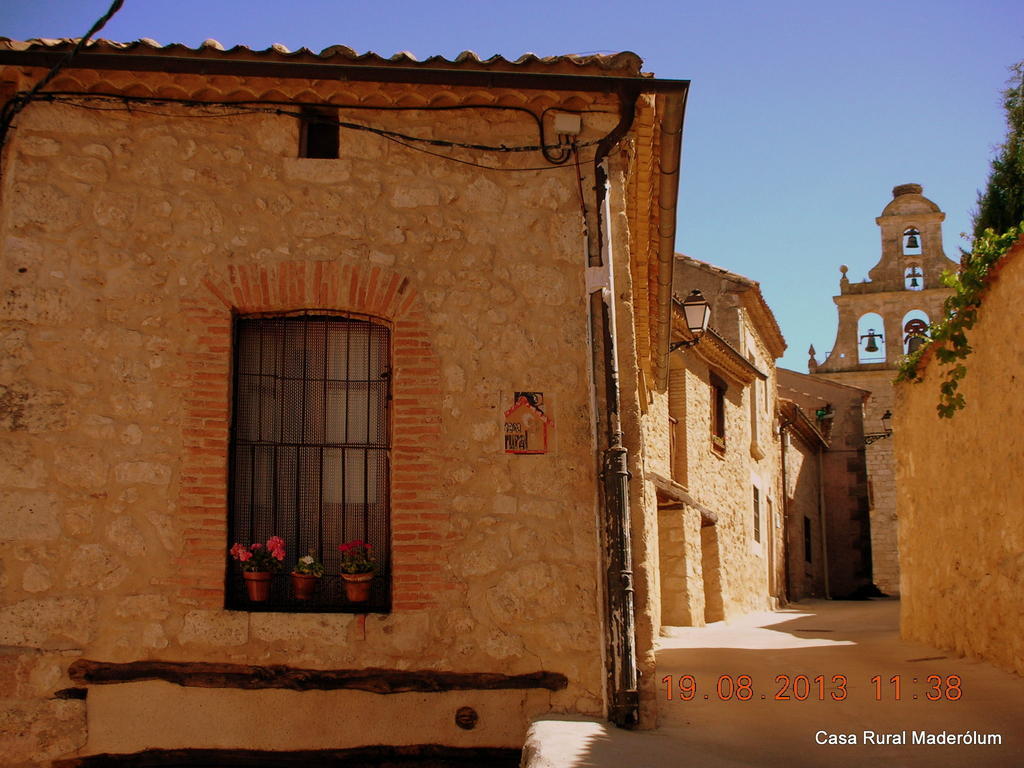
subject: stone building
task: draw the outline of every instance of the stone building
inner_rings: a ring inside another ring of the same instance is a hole
[[[677,256],[674,280],[675,294],[681,298],[698,289],[711,306],[710,329],[693,344],[672,352],[667,392],[650,394],[645,423],[647,476],[655,486],[662,625],[698,625],[777,605],[783,591],[784,573],[779,444],[774,429],[776,406],[775,360],[783,354],[786,342],[755,281],[686,256]],[[691,338],[677,298],[674,319],[674,341],[685,343]]]
[[[950,419],[939,419],[936,410],[948,368],[939,364],[933,349],[927,350],[917,370],[922,381],[895,385],[894,429],[897,485],[897,508],[900,521],[901,633],[905,638],[979,658],[1024,675],[1024,609],[1021,586],[1024,580],[1024,478],[1020,470],[1024,457],[1024,403],[1016,390],[1016,376],[1024,376],[1017,341],[1020,325],[1020,297],[1024,287],[1024,240],[1020,240],[992,267],[974,326],[966,332],[972,352],[963,362],[968,371],[956,390],[965,397],[965,407]]]
[[[790,599],[800,599],[805,596],[843,598],[869,594],[871,585],[871,547],[863,412],[870,393],[864,390],[779,367],[777,373],[780,403],[780,427],[783,433],[782,473],[784,477],[790,577]]]
[[[635,54],[444,60],[358,55],[343,46],[312,52],[96,41],[67,62],[72,40],[0,43],[0,96],[7,105],[0,192],[0,431],[0,536],[4,541],[0,615],[3,761],[16,764],[185,749],[260,759],[270,752],[397,745],[406,750],[490,749],[483,762],[513,761],[527,725],[539,713],[569,713],[650,727],[656,702],[653,649],[659,625],[657,547],[645,535],[657,513],[654,484],[645,474],[644,425],[654,403],[667,403],[676,187],[686,83],[645,77]],[[752,521],[751,492],[761,490],[761,540],[721,541],[742,551],[748,565],[723,585],[723,609],[765,606],[775,487],[768,413],[781,335],[749,287],[727,321],[743,338],[703,342],[686,376],[692,388],[716,371],[726,387],[728,452],[724,460],[704,441],[700,463],[733,467],[744,491],[717,512]],[[273,577],[268,601],[252,601],[228,549],[277,535],[286,543],[286,570],[311,549],[328,568],[312,601],[295,598],[285,571]],[[369,600],[356,604],[341,590],[338,545],[358,538],[371,543],[378,565]],[[41,94],[23,98],[51,67],[63,65]]]
[[[786,564],[786,585],[785,594],[790,601],[797,601],[807,598],[824,598],[829,596],[827,573],[828,552],[825,539],[827,526],[826,508],[823,497],[824,477],[822,455],[829,445],[818,428],[818,423],[802,411],[796,403],[780,396],[779,405],[784,531],[784,560]]]
[[[875,220],[881,230],[882,256],[863,282],[852,282],[847,276],[848,266],[841,266],[840,295],[833,297],[839,311],[839,323],[834,346],[824,361],[818,365],[812,346],[808,372],[826,379],[871,391],[865,410],[865,431],[879,432],[883,416],[892,409],[892,383],[899,358],[915,345],[929,322],[941,314],[943,301],[950,291],[939,282],[942,272],[958,266],[943,254],[941,224],[946,216],[935,203],[925,197],[919,184],[904,184],[893,188],[893,198]],[[898,594],[900,588],[892,440],[880,439],[867,447],[871,532],[872,570],[875,584],[885,593]]]

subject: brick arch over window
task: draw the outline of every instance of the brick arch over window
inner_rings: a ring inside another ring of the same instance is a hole
[[[437,446],[440,433],[440,365],[430,340],[429,326],[420,299],[407,278],[384,269],[325,261],[295,261],[269,265],[231,265],[208,274],[190,294],[181,298],[182,317],[194,335],[183,355],[187,376],[181,383],[186,389],[181,431],[183,453],[179,485],[179,514],[184,530],[184,549],[170,581],[182,599],[211,610],[222,606],[226,538],[232,330],[232,315],[317,310],[348,312],[382,318],[392,326],[393,384],[393,420],[391,504],[392,611],[414,610],[432,607],[441,591],[454,588],[439,575],[437,547],[447,538],[449,514],[441,505],[439,492],[442,463]]]

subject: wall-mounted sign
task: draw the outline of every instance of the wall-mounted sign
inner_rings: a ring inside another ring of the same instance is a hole
[[[506,453],[517,454],[543,454],[548,453],[553,435],[554,422],[549,409],[545,404],[543,392],[514,392],[512,406],[504,411],[504,449]]]

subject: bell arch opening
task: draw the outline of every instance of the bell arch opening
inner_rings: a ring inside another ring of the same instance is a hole
[[[920,255],[922,252],[922,237],[920,231],[914,227],[909,227],[903,231],[902,238],[901,237],[902,251],[903,255]]]
[[[901,325],[903,330],[902,347],[904,354],[910,354],[927,341],[927,331],[930,321],[928,315],[922,310],[916,309],[910,311],[903,317]]]
[[[920,291],[924,289],[924,273],[920,264],[915,262],[907,266],[904,271],[904,281],[906,290]]]
[[[881,315],[873,312],[862,315],[858,322],[858,362],[862,364],[886,362],[885,340],[882,331],[884,327],[884,321]]]

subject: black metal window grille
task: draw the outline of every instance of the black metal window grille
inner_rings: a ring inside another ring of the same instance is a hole
[[[757,487],[753,487],[753,537],[755,542],[761,542],[761,524],[760,501],[760,492]]]
[[[719,452],[725,451],[726,443],[726,420],[725,407],[727,386],[724,381],[712,373],[710,377],[711,397],[711,431],[712,447]]]
[[[384,612],[390,610],[390,567],[389,480],[390,330],[375,322],[332,316],[236,318],[235,335],[234,401],[230,463],[229,542],[262,543],[275,534],[285,539],[287,555],[282,570],[273,579],[268,602],[250,602],[238,564],[229,559],[226,598],[227,608],[260,611]],[[358,538],[370,543],[378,565],[369,602],[348,603],[340,576],[340,544]],[[324,563],[326,571],[312,600],[297,600],[292,593],[290,573],[298,558],[312,552]]]

